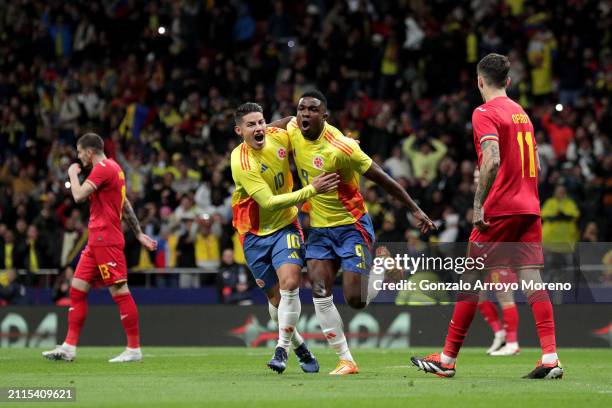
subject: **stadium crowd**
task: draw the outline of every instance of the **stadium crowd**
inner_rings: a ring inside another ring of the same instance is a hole
[[[525,107],[534,124],[542,168],[539,178],[545,242],[610,241],[612,212],[612,157],[610,153],[612,74],[611,34],[612,12],[610,1],[496,0],[449,1],[313,0],[303,2],[273,1],[125,0],[92,2],[86,1],[0,0],[0,209],[0,292],[6,300],[17,299],[24,285],[41,285],[36,272],[46,268],[60,268],[62,273],[54,282],[58,300],[64,296],[80,249],[86,244],[87,206],[75,204],[67,187],[67,167],[76,160],[75,140],[89,130],[104,136],[106,156],[116,159],[126,172],[128,194],[146,233],[159,239],[159,250],[149,257],[126,227],[126,255],[131,270],[174,267],[219,267],[222,273],[179,279],[161,274],[156,277],[156,286],[193,286],[218,284],[221,295],[235,302],[248,288],[248,277],[238,239],[231,226],[230,197],[233,185],[228,154],[240,141],[233,131],[232,109],[244,101],[260,102],[269,121],[294,114],[299,94],[316,87],[327,96],[331,123],[360,141],[361,147],[407,189],[440,228],[434,235],[421,237],[400,205],[373,185],[365,184],[362,189],[380,241],[466,241],[471,227],[475,158],[470,122],[472,110],[482,102],[475,84],[475,64],[485,53],[496,52],[509,55],[512,63],[509,95]],[[14,273],[15,268],[29,271],[25,278]]]

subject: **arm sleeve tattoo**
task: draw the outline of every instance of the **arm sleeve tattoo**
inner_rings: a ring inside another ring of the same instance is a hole
[[[482,153],[483,157],[482,162],[479,180],[476,190],[474,201],[474,207],[482,207],[496,178],[500,163],[499,145],[497,141],[485,141],[482,145]]]
[[[123,215],[126,222],[137,237],[141,233],[142,233],[140,225],[137,217],[131,205],[130,201],[126,199],[124,204],[123,211]]]

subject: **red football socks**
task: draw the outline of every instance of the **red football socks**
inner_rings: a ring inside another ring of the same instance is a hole
[[[68,314],[68,332],[65,341],[66,344],[73,346],[77,346],[80,334],[88,313],[87,292],[82,291],[71,287],[69,291],[70,302],[70,306]]]
[[[444,355],[455,359],[464,341],[477,309],[478,305],[478,293],[460,293],[457,297],[457,302],[455,306],[452,318],[450,322],[446,339],[443,351]]]
[[[548,293],[544,290],[538,290],[528,297],[528,302],[532,309],[537,331],[543,354],[556,353],[556,347],[555,326],[552,305],[550,301]]]
[[[506,342],[511,343],[517,342],[517,334],[519,319],[518,310],[515,304],[506,306],[502,306],[502,312],[503,316],[504,328],[506,332]]]
[[[139,326],[138,319],[138,310],[131,293],[127,293],[114,296],[113,299],[119,307],[121,322],[124,328],[127,338],[127,348],[139,348],[140,346]]]
[[[480,311],[485,321],[490,327],[494,334],[502,330],[502,325],[499,319],[497,308],[493,302],[489,301],[481,301],[478,305]]]

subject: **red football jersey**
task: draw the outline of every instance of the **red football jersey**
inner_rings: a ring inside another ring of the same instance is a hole
[[[537,148],[533,126],[531,121],[521,106],[507,97],[497,97],[475,109],[472,116],[475,146],[478,157],[478,165],[480,169],[482,158],[481,143],[491,139],[499,142],[500,164],[496,179],[484,203],[484,217],[504,216],[518,214],[529,214],[540,215],[540,206],[538,192]]]
[[[105,159],[95,165],[86,181],[94,186],[95,190],[90,196],[89,240],[88,244],[94,246],[119,246],[123,247],[125,243],[121,222],[123,207],[125,201],[126,193],[125,175],[120,166],[113,159]]]

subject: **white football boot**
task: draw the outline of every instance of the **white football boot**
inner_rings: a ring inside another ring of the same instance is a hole
[[[61,360],[71,362],[75,360],[76,354],[76,347],[64,343],[61,345],[57,345],[55,349],[48,351],[42,352],[43,357],[48,358],[46,359],[57,361]]]
[[[121,354],[116,357],[109,360],[109,363],[114,363],[135,362],[140,362],[142,359],[142,353],[140,348],[133,349],[131,348],[126,348]]]

